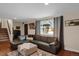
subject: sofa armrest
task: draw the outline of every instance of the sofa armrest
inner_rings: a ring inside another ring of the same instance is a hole
[[[54,42],[56,41],[49,43],[50,46],[53,46],[51,45],[55,46],[59,43],[58,42]]]
[[[49,45],[50,47],[56,49],[54,50],[58,50],[60,47],[60,43],[58,41],[57,45],[52,45],[54,44]]]

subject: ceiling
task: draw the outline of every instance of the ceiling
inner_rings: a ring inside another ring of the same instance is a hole
[[[63,15],[65,11],[66,12],[73,11],[71,12],[75,11],[79,11],[79,4],[77,3],[61,3],[63,4],[59,3],[50,3],[47,5],[46,5],[43,3],[0,3],[0,18],[7,18],[19,20],[23,21],[24,20],[32,19],[45,17],[50,16]]]

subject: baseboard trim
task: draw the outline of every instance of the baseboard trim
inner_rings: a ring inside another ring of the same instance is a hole
[[[66,50],[79,53],[79,50],[77,50],[69,48],[63,48]]]

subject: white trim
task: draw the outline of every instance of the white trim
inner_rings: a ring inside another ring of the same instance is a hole
[[[77,50],[70,48],[65,48],[63,49],[75,52],[79,52],[79,50]]]

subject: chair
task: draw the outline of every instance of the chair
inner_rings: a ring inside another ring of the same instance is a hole
[[[11,43],[11,48],[12,50],[16,50],[18,45],[25,43],[26,43],[30,42],[27,40],[27,36],[23,35],[20,36],[19,35],[17,39],[14,39],[13,43]]]

